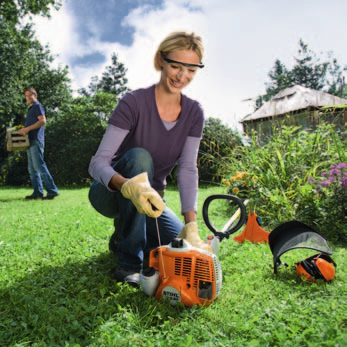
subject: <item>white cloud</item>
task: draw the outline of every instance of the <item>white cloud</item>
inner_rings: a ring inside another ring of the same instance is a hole
[[[179,30],[192,31],[202,36],[206,45],[205,69],[201,70],[186,91],[188,95],[199,100],[205,109],[206,115],[220,118],[232,125],[252,110],[251,104],[241,101],[249,97],[255,97],[264,92],[267,75],[277,58],[288,66],[293,65],[293,56],[296,55],[299,39],[303,38],[315,53],[333,51],[340,64],[346,63],[347,47],[341,39],[347,28],[344,14],[347,10],[347,2],[343,0],[331,0],[328,7],[325,1],[315,0],[285,2],[272,0],[259,1],[247,0],[243,1],[219,0],[212,1],[202,0],[190,0],[190,7],[200,7],[202,11],[189,11],[184,0],[171,1],[167,0],[161,9],[152,9],[141,7],[131,12],[124,20],[124,25],[129,24],[135,28],[134,41],[131,47],[126,47],[119,44],[102,43],[95,39],[82,47],[73,28],[73,21],[70,15],[63,9],[54,15],[50,25],[42,19],[38,33],[41,40],[49,42],[53,52],[60,52],[60,60],[64,62],[76,51],[80,54],[91,53],[96,50],[103,52],[109,60],[105,63],[89,68],[74,68],[71,72],[74,88],[87,86],[92,76],[101,74],[105,67],[110,64],[112,52],[118,53],[120,61],[124,62],[128,70],[129,87],[134,89],[156,83],[160,75],[153,69],[153,56],[160,41],[170,32]],[[335,8],[333,16],[328,13],[329,8]]]
[[[77,35],[75,33],[73,29],[73,20],[67,12],[63,6],[59,11],[53,10],[51,12],[51,18],[35,17],[35,25],[36,37],[44,44],[49,44],[49,48],[56,57],[56,63],[66,65],[68,55],[70,50],[74,45],[77,39]]]

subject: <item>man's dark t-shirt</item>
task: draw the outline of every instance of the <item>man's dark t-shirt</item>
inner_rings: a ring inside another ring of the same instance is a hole
[[[43,106],[37,101],[36,100],[29,108],[27,114],[26,120],[25,127],[27,127],[34,124],[39,120],[37,116],[45,115]],[[41,127],[30,131],[28,135],[29,135],[29,140],[37,140],[43,143],[44,141],[44,126]]]

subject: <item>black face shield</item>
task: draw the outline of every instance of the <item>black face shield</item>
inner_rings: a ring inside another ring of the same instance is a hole
[[[276,275],[278,266],[281,264],[280,256],[289,251],[294,249],[298,249],[302,248],[315,250],[323,253],[329,255],[333,253],[326,240],[311,227],[301,222],[293,220],[293,221],[286,222],[276,227],[269,235],[269,243],[270,249],[273,255],[273,260],[274,272]]]

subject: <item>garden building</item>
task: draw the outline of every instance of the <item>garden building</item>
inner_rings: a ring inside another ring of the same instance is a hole
[[[319,123],[323,121],[336,125],[335,131],[339,132],[343,132],[347,121],[347,100],[324,92],[303,87],[299,85],[284,89],[274,96],[256,111],[244,117],[241,121],[243,128],[245,134],[250,135],[253,130],[257,132],[259,139],[263,142],[270,138],[273,130],[283,125],[294,126],[299,126],[304,129],[313,131]]]

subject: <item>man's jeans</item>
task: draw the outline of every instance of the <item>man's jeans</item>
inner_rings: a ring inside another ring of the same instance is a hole
[[[131,200],[124,198],[120,191],[111,192],[99,182],[94,181],[89,192],[89,199],[93,207],[100,213],[105,216],[110,218],[119,219],[118,261],[118,265],[125,270],[138,272],[142,270],[143,254],[159,246],[157,226],[156,220],[138,212]],[[114,166],[114,170],[126,178],[131,178],[143,172],[147,172],[150,183],[152,183],[153,173],[153,163],[150,154],[145,150],[141,148],[135,148],[128,151]],[[167,206],[161,216],[157,219],[160,236],[160,241],[162,245],[170,243],[180,232],[183,226],[182,222]]]
[[[30,146],[27,150],[28,164],[28,169],[34,192],[33,192],[32,196],[43,196],[44,192],[42,182],[42,180],[48,195],[54,195],[58,194],[58,190],[56,186],[44,160],[44,147],[43,143],[37,140],[30,140]]]

